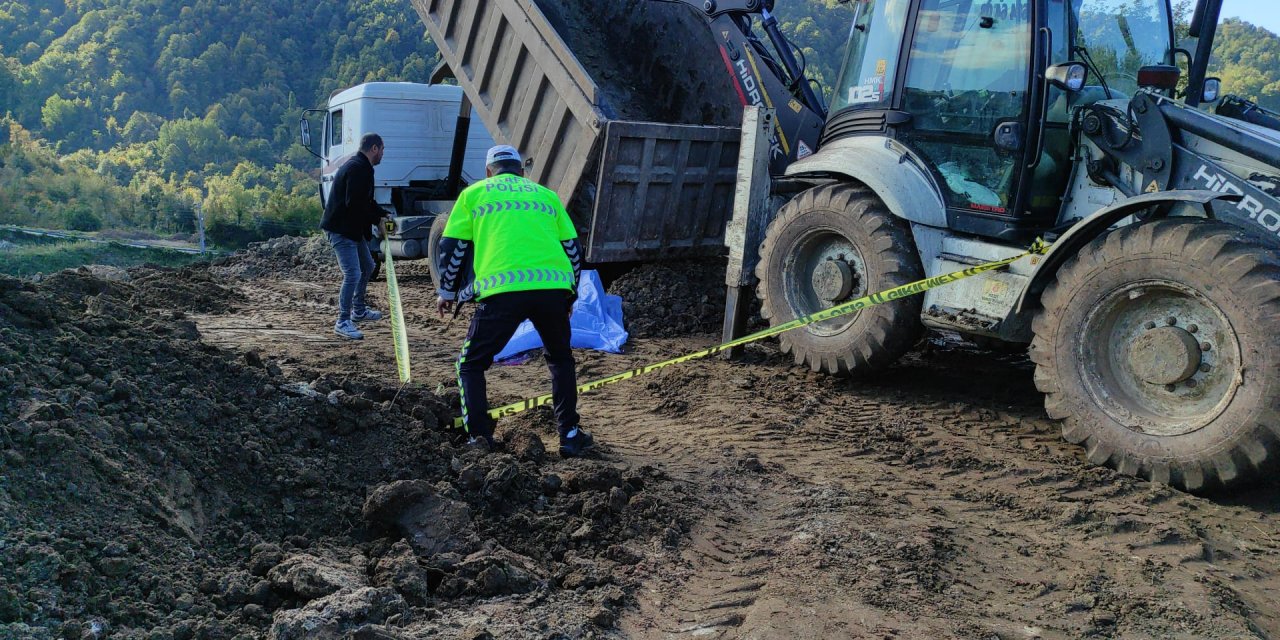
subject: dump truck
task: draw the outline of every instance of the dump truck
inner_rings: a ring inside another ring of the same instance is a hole
[[[1020,254],[1040,237],[1053,243],[1049,252],[957,283],[781,334],[781,347],[799,365],[834,374],[864,375],[890,365],[914,345],[927,327],[989,341],[1028,346],[1047,411],[1093,463],[1190,491],[1244,484],[1274,470],[1280,453],[1280,135],[1265,112],[1219,95],[1220,81],[1205,77],[1222,0],[1198,0],[1191,29],[1195,52],[1177,47],[1169,0],[850,0],[847,22],[822,26],[849,34],[829,105],[818,96],[776,24],[771,0],[565,1],[412,0],[443,56],[494,137],[529,154],[529,174],[558,191],[585,232],[593,260],[642,259],[685,251],[730,254],[728,335],[740,330],[744,306],[732,294],[753,283],[764,317],[775,326],[873,292]],[[715,174],[712,181],[690,198],[686,185]],[[744,114],[736,132],[725,109]]]

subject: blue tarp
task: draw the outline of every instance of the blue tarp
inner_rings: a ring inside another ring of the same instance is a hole
[[[571,319],[572,332],[571,347],[592,349],[619,354],[628,337],[623,324],[622,299],[618,296],[606,294],[596,271],[582,271],[578,291],[578,297]],[[504,349],[496,356],[496,360],[508,359],[529,350],[542,347],[542,342],[531,322],[525,321],[519,327]]]

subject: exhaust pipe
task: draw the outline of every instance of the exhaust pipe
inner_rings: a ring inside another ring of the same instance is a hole
[[[1196,53],[1191,65],[1185,102],[1189,107],[1196,107],[1201,103],[1209,61],[1222,7],[1222,0],[1200,0],[1196,7],[1191,26],[1190,35],[1197,38],[1197,46]]]
[[[447,199],[456,199],[460,192],[462,164],[465,156],[471,121],[472,106],[468,97],[464,94],[461,100],[460,109],[456,122],[454,138],[446,184]]]

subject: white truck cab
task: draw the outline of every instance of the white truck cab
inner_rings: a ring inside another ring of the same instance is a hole
[[[485,177],[484,154],[495,143],[483,126],[469,126],[471,110],[462,118],[463,93],[460,87],[402,82],[377,82],[361,84],[332,94],[325,109],[308,110],[301,123],[302,143],[321,159],[321,202],[326,202],[337,170],[357,151],[363,134],[378,133],[385,143],[385,155],[375,170],[375,200],[393,215],[398,229],[390,234],[392,255],[397,258],[420,258],[428,256],[427,239],[434,216],[451,211],[458,190]],[[454,149],[464,141],[456,138],[460,123],[467,129],[460,159],[454,164]],[[312,140],[311,129],[314,121],[321,132],[320,140]]]

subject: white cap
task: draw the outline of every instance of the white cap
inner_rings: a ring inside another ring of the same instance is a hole
[[[521,156],[514,147],[507,145],[497,145],[488,150],[486,158],[486,165],[491,165],[498,162],[509,161],[522,162]]]

